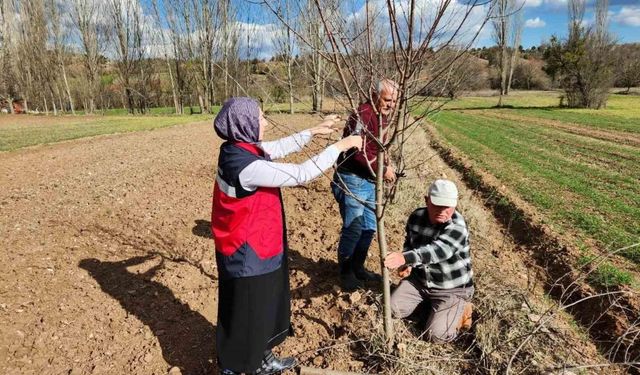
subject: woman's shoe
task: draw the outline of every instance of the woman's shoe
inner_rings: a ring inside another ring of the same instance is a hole
[[[291,357],[277,358],[270,350],[265,353],[265,357],[263,358],[261,367],[255,372],[255,375],[261,375],[276,374],[296,366],[297,362],[295,358]]]

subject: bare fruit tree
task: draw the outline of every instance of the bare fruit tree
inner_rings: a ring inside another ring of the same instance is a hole
[[[353,1],[313,0],[308,3],[291,2],[306,24],[318,25],[316,29],[322,31],[323,37],[315,40],[292,25],[288,25],[304,46],[320,57],[336,71],[332,83],[333,89],[340,93],[342,107],[357,115],[357,104],[364,100],[374,102],[373,85],[383,79],[391,79],[397,83],[399,98],[395,110],[389,117],[389,125],[375,138],[371,133],[365,136],[377,139],[378,149],[377,159],[392,158],[397,164],[402,165],[402,145],[410,134],[430,114],[437,110],[441,104],[419,94],[426,91],[445,76],[452,75],[485,24],[491,11],[492,3],[474,0],[461,3],[449,0],[396,2],[390,0],[383,2],[365,1],[363,7]],[[376,210],[378,239],[381,263],[387,254],[384,220],[384,213],[390,197],[384,194],[385,185],[381,171],[384,163],[378,163],[376,186]],[[382,263],[383,275],[384,317],[385,334],[390,346],[393,338],[389,298],[390,294],[389,275]],[[272,11],[276,9],[271,2],[265,1]]]

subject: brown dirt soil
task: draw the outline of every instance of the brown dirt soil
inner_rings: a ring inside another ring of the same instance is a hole
[[[211,194],[219,143],[208,122],[144,132],[91,138],[0,154],[1,259],[0,274],[0,373],[8,374],[211,374],[215,373],[216,273],[213,244],[209,230]],[[390,248],[400,248],[405,216],[421,203],[426,182],[444,174],[457,181],[462,191],[460,207],[471,228],[477,289],[473,329],[451,345],[437,346],[416,338],[412,327],[396,321],[399,342],[391,356],[380,352],[380,308],[376,289],[346,295],[336,288],[335,250],[341,221],[326,176],[304,187],[284,189],[291,254],[292,320],[296,333],[277,350],[297,357],[303,365],[344,370],[403,374],[428,373],[502,373],[511,357],[519,369],[535,374],[568,365],[606,363],[593,344],[573,326],[566,315],[546,313],[551,303],[546,299],[531,258],[515,244],[477,196],[460,182],[461,178],[440,160],[424,136],[416,137],[412,161],[419,167],[409,172],[386,219]],[[275,116],[279,122],[295,123],[299,129],[312,123],[309,116]],[[368,261],[369,267],[379,271],[379,258],[373,254]],[[521,333],[532,337],[517,352]]]

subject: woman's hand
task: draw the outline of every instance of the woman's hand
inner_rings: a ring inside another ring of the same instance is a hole
[[[333,128],[337,123],[341,121],[340,117],[337,115],[330,115],[325,117],[323,121],[315,127],[309,129],[312,135],[325,134],[330,134],[337,129]]]
[[[361,136],[357,135],[353,135],[344,138],[334,144],[341,152],[348,150],[352,148],[356,148],[361,151],[363,144],[363,140]]]
[[[384,265],[388,268],[391,269],[395,269],[403,265],[406,263],[403,255],[401,252],[392,252],[387,255],[384,261]]]

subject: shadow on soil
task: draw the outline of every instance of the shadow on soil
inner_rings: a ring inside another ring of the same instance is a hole
[[[197,236],[209,239],[213,238],[211,231],[211,222],[207,220],[203,220],[199,219],[195,221],[195,225],[192,229],[192,233]]]
[[[290,271],[299,270],[303,272],[310,278],[309,282],[302,286],[296,287],[292,285],[291,295],[293,299],[308,299],[329,294],[333,292],[334,285],[338,285],[338,266],[337,262],[320,258],[317,262],[304,256],[299,252],[289,248],[289,265]]]
[[[147,255],[116,262],[107,262],[91,258],[82,260],[78,265],[87,271],[99,284],[102,290],[118,301],[125,310],[147,325],[158,339],[164,358],[170,365],[179,367],[183,374],[212,374],[216,370],[215,359],[215,337],[216,327],[199,313],[190,309],[188,305],[180,301],[168,287],[152,280],[156,272],[163,267],[163,262],[143,273],[135,274],[128,271],[127,267],[141,264],[157,257],[153,255]]]
[[[338,281],[337,277],[338,271],[338,267],[337,262],[324,259],[320,259],[315,261],[302,255],[299,251],[289,249],[289,265],[290,271],[299,270],[305,273],[311,279],[307,284],[299,287],[292,286],[291,296],[295,299],[307,299],[325,295],[331,293],[334,285],[337,285]],[[211,221],[199,219],[195,221],[195,225],[192,229],[192,233],[197,236],[212,239],[211,228]]]

